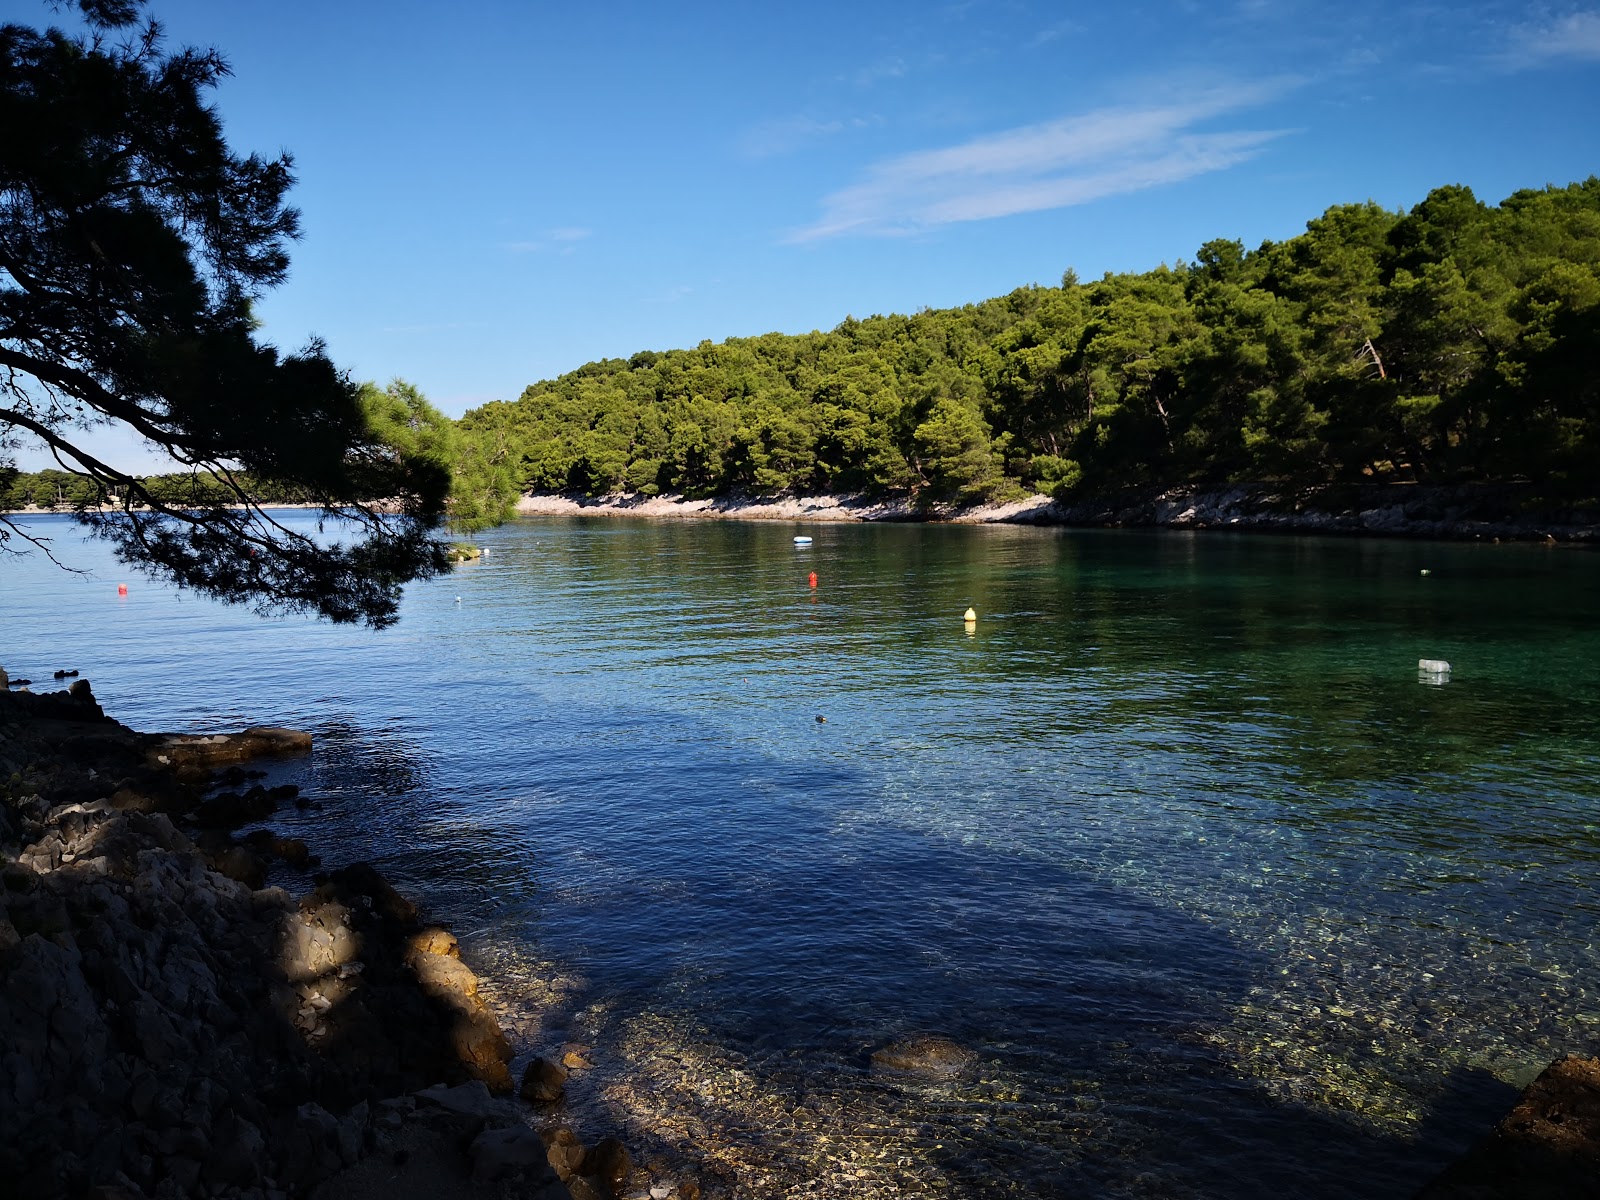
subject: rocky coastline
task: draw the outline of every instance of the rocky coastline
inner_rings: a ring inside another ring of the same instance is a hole
[[[1600,544],[1600,505],[1553,502],[1525,484],[1432,485],[1363,483],[1298,487],[1257,484],[1222,487],[1132,488],[1064,502],[1041,494],[1006,502],[973,506],[919,505],[908,497],[870,497],[853,494],[778,497],[735,495],[706,498],[631,493],[594,497],[569,492],[526,495],[517,504],[518,515],[597,515],[823,522],[944,522],[968,524],[1020,524],[1098,528],[1155,528],[1395,537],[1452,540]]]
[[[699,1200],[700,1184],[639,1168],[615,1138],[586,1146],[562,1119],[565,1084],[582,1056],[519,1063],[452,934],[424,917],[372,867],[360,863],[324,873],[307,845],[261,826],[282,805],[310,803],[291,786],[264,787],[254,762],[308,752],[307,734],[268,727],[215,735],[140,735],[104,715],[85,679],[58,693],[12,691],[0,670],[0,1148],[5,1193],[51,1200],[165,1200],[196,1195],[241,1200],[390,1200],[527,1197],[531,1200]],[[1590,1195],[1600,1175],[1600,1060],[1571,1058],[1553,1064],[1485,1138],[1419,1194],[1419,1200],[1492,1200]],[[946,1039],[920,1034],[875,1052],[873,1072],[958,1072],[971,1054]],[[304,873],[309,890],[297,898],[265,881],[275,862]],[[524,1065],[517,1100],[512,1066]]]
[[[254,760],[308,752],[309,735],[275,728],[207,736],[141,735],[105,716],[85,679],[53,694],[11,690],[0,670],[0,1131],[0,1191],[41,1200],[130,1200],[204,1196],[257,1200],[515,1196],[551,1200],[603,1200],[624,1193],[633,1165],[611,1138],[586,1148],[560,1121],[560,1069],[535,1059],[524,1072],[523,1103],[513,1098],[513,1051],[447,930],[431,924],[371,866],[356,864],[321,874],[307,845],[260,827],[280,805],[310,803],[294,787],[264,788]],[[304,896],[265,883],[275,861],[305,874]],[[695,1200],[687,1185],[645,1192]]]

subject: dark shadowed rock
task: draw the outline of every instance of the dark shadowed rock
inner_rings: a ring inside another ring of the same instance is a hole
[[[1600,1196],[1600,1058],[1572,1057],[1554,1062],[1528,1086],[1511,1112],[1484,1138],[1418,1194],[1417,1200],[1564,1200]]]
[[[527,1127],[519,1126],[486,1130],[475,1138],[469,1150],[474,1177],[491,1180],[529,1173],[541,1180],[553,1172],[547,1160],[544,1144],[535,1132]]]
[[[568,1074],[565,1068],[558,1064],[542,1058],[536,1058],[525,1068],[519,1091],[521,1098],[533,1104],[556,1104],[562,1099]]]
[[[623,1144],[614,1137],[605,1137],[588,1149],[584,1156],[580,1170],[580,1174],[604,1180],[614,1187],[620,1186],[633,1170],[632,1159]]]
[[[231,829],[268,818],[277,810],[277,801],[264,789],[257,785],[244,793],[223,793],[205,800],[195,811],[194,822],[206,829]]]

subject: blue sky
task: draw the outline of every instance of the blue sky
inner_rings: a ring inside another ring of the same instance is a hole
[[[1409,207],[1440,183],[1464,183],[1492,202],[1520,187],[1569,182],[1600,170],[1600,4],[1246,1],[1210,3],[549,4],[280,1],[269,5],[157,0],[171,42],[216,45],[236,71],[216,95],[236,149],[294,152],[305,228],[289,281],[261,306],[267,338],[291,349],[315,332],[359,378],[407,377],[450,414],[599,358],[741,335],[832,327],[846,316],[961,304],[1076,270],[1084,278],[1187,258],[1210,237],[1286,238],[1331,203],[1366,200]],[[45,24],[46,6],[2,0],[7,18]]]

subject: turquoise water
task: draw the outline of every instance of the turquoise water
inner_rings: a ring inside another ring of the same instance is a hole
[[[1163,533],[912,526],[808,526],[816,544],[796,551],[789,524],[588,519],[523,521],[483,536],[490,557],[409,593],[400,625],[380,635],[222,609],[121,573],[61,520],[41,519],[66,558],[94,575],[67,576],[39,558],[0,561],[1,661],[13,676],[82,668],[111,713],[140,728],[207,729],[270,721],[313,729],[315,758],[286,771],[324,806],[277,823],[314,841],[329,862],[371,858],[462,932],[523,1052],[586,1044],[596,1067],[573,1082],[571,1119],[586,1138],[617,1132],[664,1177],[690,1169],[734,1196],[1407,1196],[1503,1110],[1513,1090],[1559,1053],[1599,1050],[1600,556],[1567,549]],[[971,1076],[938,1086],[872,1075],[867,1054],[896,1033],[933,1029],[979,1053]],[[1417,677],[1422,656],[1455,664],[1443,686]]]

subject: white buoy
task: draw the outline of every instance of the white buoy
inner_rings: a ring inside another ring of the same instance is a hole
[[[809,536],[800,535],[793,538],[793,543],[797,546],[804,546],[812,544],[813,539]]]
[[[1431,570],[1427,568],[1421,568],[1419,574],[1422,576],[1427,576],[1431,575]]]
[[[977,614],[974,608],[970,607],[966,611],[963,618],[966,623],[975,623],[977,619]]]
[[[1451,665],[1448,661],[1424,658],[1418,660],[1418,667],[1419,679],[1430,682],[1442,683],[1448,681],[1451,675]]]

